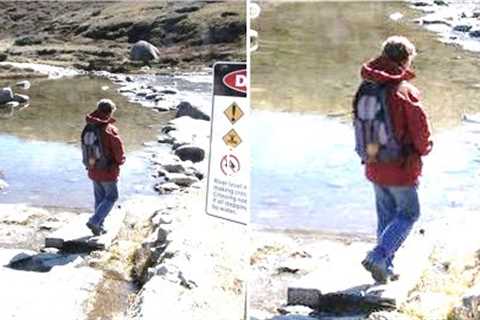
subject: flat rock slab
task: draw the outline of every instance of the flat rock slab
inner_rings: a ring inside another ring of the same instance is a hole
[[[433,241],[416,231],[398,252],[395,259],[395,272],[400,273],[400,279],[384,285],[375,284],[369,273],[360,265],[366,254],[365,247],[351,245],[348,251],[333,255],[323,263],[319,265],[317,269],[291,284],[287,291],[287,305],[303,305],[324,312],[347,315],[368,312],[381,309],[394,309],[407,299],[409,293],[416,285],[426,267],[433,248]]]
[[[68,252],[85,252],[95,250],[103,250],[109,248],[112,242],[116,237],[123,223],[123,220],[125,216],[125,211],[118,209],[113,209],[107,217],[104,224],[104,227],[107,233],[100,236],[93,236],[91,230],[85,225],[91,216],[91,214],[80,214],[73,219],[66,225],[45,238],[45,247],[53,247]]]
[[[6,267],[0,266],[0,282],[5,290],[0,290],[1,314],[1,319],[47,319],[51,320],[84,319],[87,312],[87,302],[98,283],[102,278],[102,271],[72,263],[54,266],[49,272],[33,272],[16,270]],[[19,261],[14,259],[17,255],[22,254],[30,255],[32,252],[25,250],[16,250],[0,249],[0,260],[3,265],[10,261]]]

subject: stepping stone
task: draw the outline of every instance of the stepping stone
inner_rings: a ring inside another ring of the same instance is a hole
[[[46,237],[45,242],[45,247],[51,247],[66,251],[67,252],[81,252],[97,250],[103,250],[108,249],[120,230],[122,226],[126,211],[114,208],[110,213],[105,220],[104,227],[107,233],[99,236],[93,236],[91,230],[85,225],[91,216],[91,214],[81,214],[77,216],[73,220],[63,227]]]
[[[408,294],[417,284],[422,274],[428,266],[428,260],[433,250],[433,240],[419,232],[412,233],[402,248],[397,252],[395,260],[395,272],[400,274],[399,280],[390,282],[385,285],[375,284],[370,274],[362,267],[360,263],[366,254],[364,248],[348,248],[348,254],[340,254],[321,264],[317,270],[294,282],[289,287],[287,293],[287,305],[303,305],[324,312],[331,312],[337,314],[358,314],[381,309],[390,310],[396,308],[408,298]]]

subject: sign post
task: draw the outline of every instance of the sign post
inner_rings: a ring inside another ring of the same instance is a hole
[[[211,126],[209,166],[207,192],[206,211],[208,215],[247,225],[249,218],[250,196],[250,167],[249,120],[250,112],[247,97],[247,69],[245,63],[220,62],[214,65],[214,81]]]

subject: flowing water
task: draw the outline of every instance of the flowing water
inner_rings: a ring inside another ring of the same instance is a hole
[[[29,95],[31,99],[30,107],[14,112],[8,117],[0,118],[0,171],[10,187],[0,192],[0,203],[28,203],[32,205],[73,208],[90,208],[93,200],[92,186],[81,161],[81,153],[79,143],[79,137],[84,125],[85,114],[94,110],[98,100],[103,97],[113,99],[117,105],[117,110],[114,116],[117,120],[116,125],[125,144],[127,161],[121,171],[120,190],[122,198],[137,193],[147,194],[152,193],[152,179],[149,175],[148,162],[142,148],[143,142],[154,139],[160,126],[172,116],[159,113],[128,102],[126,98],[117,93],[114,85],[108,80],[97,77],[75,77],[57,80],[33,79],[31,88],[23,92],[18,88],[14,88],[16,92]],[[14,81],[2,80],[0,86],[14,85]]]
[[[419,54],[413,63],[418,76],[413,83],[423,92],[423,101],[434,131],[435,150],[425,161],[425,170],[420,189],[424,219],[433,219],[438,212],[456,208],[480,206],[476,194],[480,186],[474,177],[479,168],[480,153],[476,142],[480,132],[479,124],[462,124],[462,115],[480,113],[480,76],[480,62],[477,54],[438,42],[435,35],[413,22],[422,14],[409,8],[406,2],[306,2],[284,3],[261,2],[262,12],[260,17],[254,21],[253,28],[259,32],[259,50],[252,55],[252,137],[262,137],[254,140],[252,149],[253,159],[252,186],[253,193],[252,222],[263,227],[313,229],[353,232],[373,232],[375,224],[373,190],[363,176],[363,169],[353,151],[353,133],[350,123],[351,99],[360,81],[359,72],[361,64],[378,53],[382,41],[392,34],[405,35],[415,43]],[[391,14],[400,12],[405,16],[398,21],[390,19]]]

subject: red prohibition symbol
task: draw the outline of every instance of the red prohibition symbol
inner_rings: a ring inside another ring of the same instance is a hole
[[[239,172],[240,170],[240,164],[239,159],[235,156],[231,154],[227,155],[225,155],[221,160],[220,164],[220,168],[223,174],[227,176],[232,176]]]

